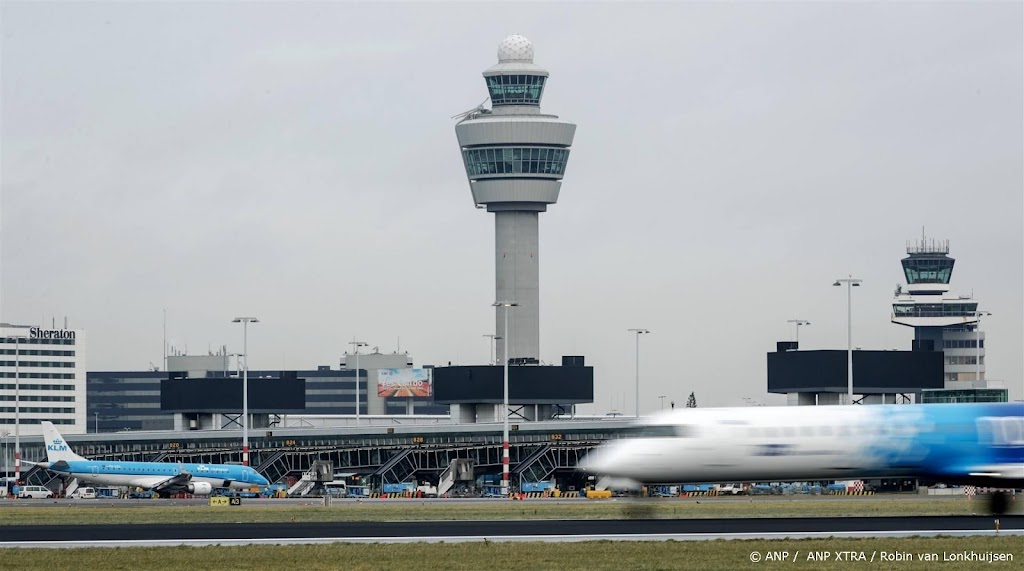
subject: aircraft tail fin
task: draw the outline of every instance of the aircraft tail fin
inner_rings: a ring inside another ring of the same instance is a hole
[[[74,453],[62,436],[51,422],[47,421],[42,422],[47,454],[47,459],[50,464],[62,461],[68,461],[85,460],[82,457]]]

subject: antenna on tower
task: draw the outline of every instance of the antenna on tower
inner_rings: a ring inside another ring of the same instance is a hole
[[[457,119],[461,120],[477,113],[481,113],[486,111],[484,104],[490,99],[487,97],[477,106],[469,110],[451,117],[451,119]]]

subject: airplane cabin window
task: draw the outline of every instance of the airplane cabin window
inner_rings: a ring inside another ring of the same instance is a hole
[[[674,437],[681,435],[676,433],[678,428],[670,425],[652,425],[638,427],[630,431],[634,437],[643,438],[651,438]]]
[[[688,425],[679,425],[675,427],[675,436],[680,437],[691,437],[695,436],[696,430],[694,426]]]

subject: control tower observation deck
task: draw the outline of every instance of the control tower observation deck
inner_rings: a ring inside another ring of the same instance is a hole
[[[539,358],[539,272],[538,215],[557,201],[576,126],[555,116],[541,113],[540,104],[549,73],[533,63],[533,44],[523,36],[511,35],[498,45],[498,63],[483,72],[491,103],[491,110],[480,107],[461,116],[456,131],[475,205],[495,214],[495,239],[496,301],[516,302],[519,306],[508,310],[510,343],[507,357],[532,362]],[[496,307],[495,332],[504,332],[505,307]],[[497,356],[504,356],[505,339],[498,339]]]

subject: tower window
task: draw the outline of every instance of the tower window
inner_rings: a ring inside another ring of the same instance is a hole
[[[534,75],[503,75],[501,76],[491,76],[485,78],[492,104],[497,106],[514,104],[539,106],[546,77]]]
[[[569,153],[568,149],[552,147],[499,147],[497,148],[476,148],[464,150],[464,159],[469,177],[474,179],[511,174],[532,174],[553,176],[560,179],[564,172]]]

